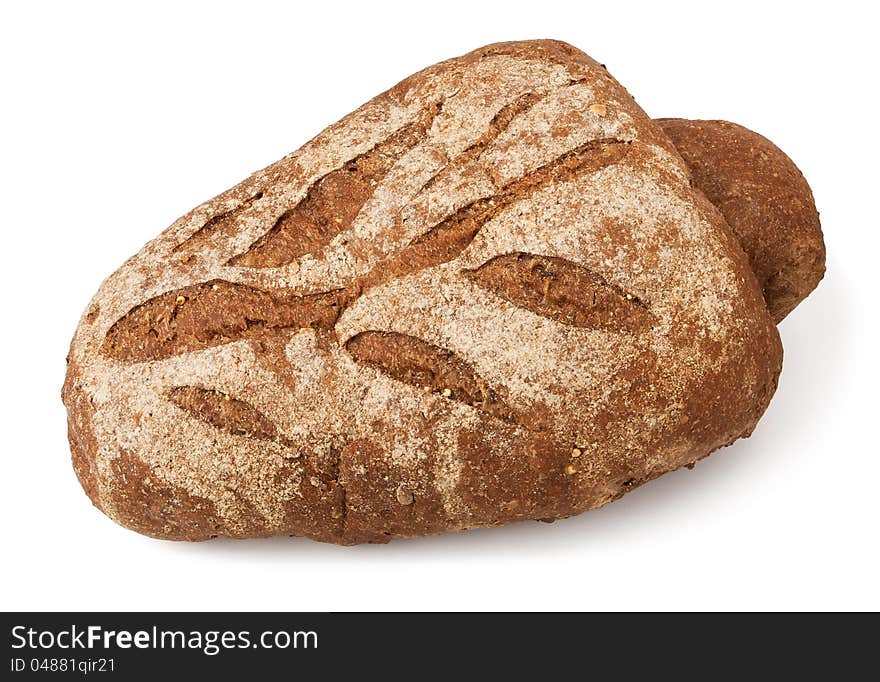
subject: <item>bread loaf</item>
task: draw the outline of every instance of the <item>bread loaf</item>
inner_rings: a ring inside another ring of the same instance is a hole
[[[749,258],[751,268],[761,284],[765,300],[774,320],[778,323],[817,286],[825,272],[825,249],[818,215],[809,186],[795,164],[778,148],[765,138],[741,126],[725,121],[691,121],[680,119],[658,119],[658,123],[675,145],[690,169],[694,185],[719,209]]]
[[[553,520],[598,507],[664,473],[687,465],[751,432],[775,391],[783,350],[757,278],[725,217],[696,186],[676,146],[602,66],[569,45],[549,40],[495,44],[427,68],[365,104],[293,153],[183,216],[106,280],[84,313],[72,342],[64,390],[75,471],[92,502],[120,525],[167,540],[291,535],[344,544],[377,542],[531,519]]]

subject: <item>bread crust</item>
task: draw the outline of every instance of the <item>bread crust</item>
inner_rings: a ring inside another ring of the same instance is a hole
[[[731,122],[714,120],[656,119],[675,145],[690,169],[694,185],[719,209],[749,258],[750,266],[761,285],[766,303],[775,322],[780,322],[818,285],[825,273],[825,247],[818,214],[810,187],[799,169],[785,153],[764,137],[744,127]]]
[[[750,433],[775,391],[782,355],[781,343],[747,259],[718,210],[690,185],[689,170],[670,141],[605,69],[572,46],[552,40],[494,44],[425,69],[378,96],[299,149],[177,220],[104,282],[80,322],[72,342],[64,388],[75,468],[90,499],[112,519],[139,532],[168,540],[291,535],[344,544],[412,537],[531,519],[553,520],[601,506],[660,474],[685,466]]]

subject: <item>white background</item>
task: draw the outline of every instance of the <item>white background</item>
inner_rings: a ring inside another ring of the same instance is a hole
[[[238,3],[144,3],[140,11],[124,3],[7,3],[0,12],[0,222],[2,226],[2,391],[0,609],[222,610],[563,609],[878,609],[878,546],[880,479],[877,433],[878,136],[876,20],[866,15],[868,3],[791,3],[661,3],[457,2],[421,3]],[[828,275],[816,292],[780,325],[786,358],[779,390],[752,438],[715,454],[692,470],[670,474],[597,511],[551,525],[534,523],[385,545],[343,548],[288,538],[184,544],[151,540],[118,527],[91,506],[72,473],[60,394],[69,337],[100,281],[179,215],[287,153],[366,100],[426,65],[493,41],[540,37],[564,39],[604,62],[652,116],[727,118],[762,132],[794,158],[814,188],[828,247]]]

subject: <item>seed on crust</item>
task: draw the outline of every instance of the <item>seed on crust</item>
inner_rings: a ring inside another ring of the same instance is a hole
[[[397,487],[396,493],[396,498],[398,502],[402,505],[408,505],[412,504],[414,500],[414,496],[412,492],[409,488],[402,484]]]

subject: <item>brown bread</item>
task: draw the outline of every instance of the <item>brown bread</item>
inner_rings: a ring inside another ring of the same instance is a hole
[[[554,520],[600,506],[664,472],[688,465],[751,432],[774,392],[783,357],[780,340],[747,257],[720,212],[691,184],[689,170],[670,140],[604,68],[571,46],[553,40],[496,44],[430,67],[381,94],[292,154],[182,217],[105,281],[85,313],[72,342],[64,390],[74,466],[88,496],[112,519],[143,534],[170,539],[296,535],[337,543],[377,542],[529,519]]]
[[[825,271],[825,248],[818,215],[810,188],[800,171],[786,154],[761,135],[731,122],[675,119],[657,119],[659,124],[672,141],[690,168],[694,185],[720,210],[749,258],[751,268],[757,276],[773,319],[778,323],[817,286]]]

